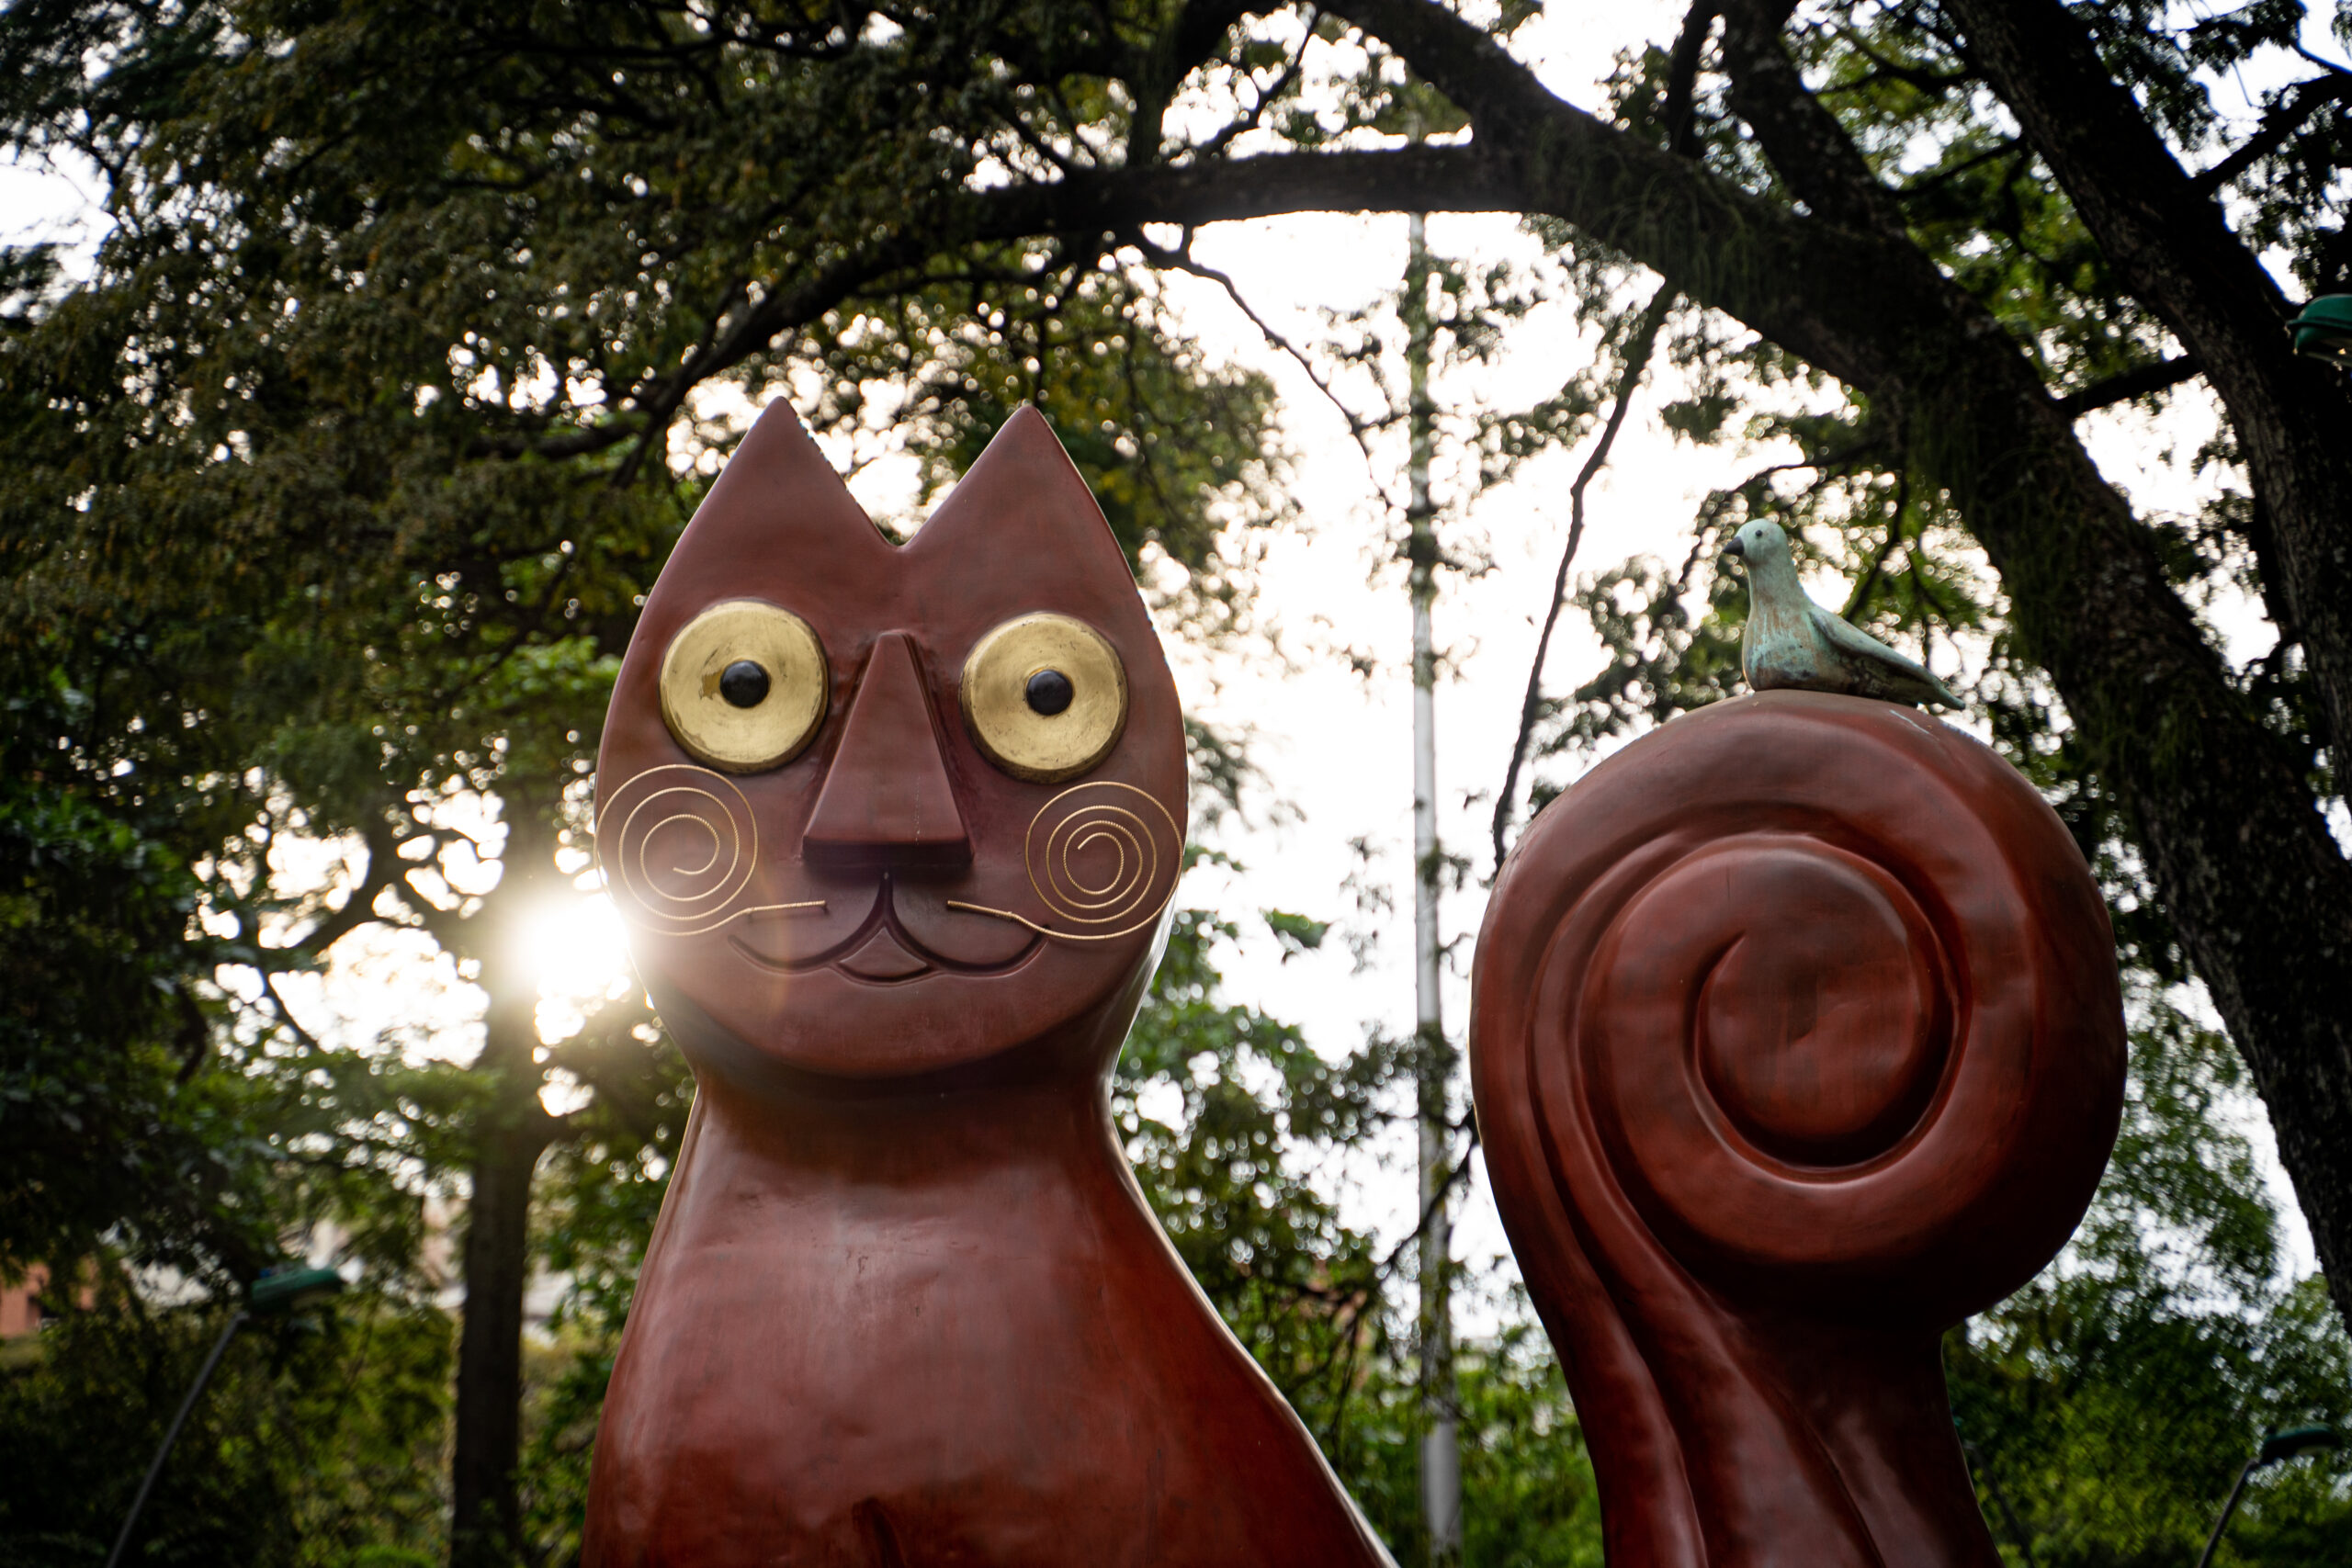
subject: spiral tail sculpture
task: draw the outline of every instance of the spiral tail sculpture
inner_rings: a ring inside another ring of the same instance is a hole
[[[2055,1254],[2082,1216],[2116,1135],[2125,1043],[2110,929],[2083,858],[2055,815],[2009,765],[1971,739],[1905,708],[1862,699],[1788,691],[1720,704],[1655,732],[1605,762],[1537,818],[1502,874],[1477,947],[1471,1045],[1476,1100],[1498,1201],[1526,1279],[1563,1363],[1594,1456],[1611,1568],[1997,1568],[1950,1418],[1938,1344],[1944,1329],[2018,1288]]]

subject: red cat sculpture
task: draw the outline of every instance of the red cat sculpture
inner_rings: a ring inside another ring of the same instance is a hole
[[[1037,412],[1019,412],[922,530],[895,547],[870,522],[781,401],[759,420],[693,520],[649,598],[619,676],[598,762],[598,847],[642,977],[699,1081],[680,1162],[645,1262],[597,1437],[583,1558],[590,1568],[940,1564],[1377,1564],[1388,1560],[1290,1408],[1216,1317],[1145,1206],[1113,1131],[1107,1079],[1163,942],[1185,835],[1186,758],[1175,689],[1127,565],[1082,482]]]

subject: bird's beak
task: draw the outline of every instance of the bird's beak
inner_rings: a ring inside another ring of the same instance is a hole
[[[1735,537],[1724,546],[1722,553],[1723,558],[1728,560],[1736,559],[1744,561],[1745,556],[1744,547],[1738,538]]]

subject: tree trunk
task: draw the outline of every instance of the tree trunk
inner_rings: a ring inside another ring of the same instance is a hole
[[[454,1506],[450,1544],[451,1568],[511,1568],[525,1553],[516,1472],[519,1461],[524,1303],[530,1270],[528,1220],[534,1168],[559,1126],[541,1106],[536,981],[518,960],[514,935],[536,894],[548,882],[553,841],[540,818],[517,800],[506,802],[510,829],[498,886],[474,920],[487,927],[493,940],[480,944],[481,982],[489,995],[484,1046],[471,1069],[488,1081],[487,1101],[477,1126],[463,1258],[466,1295],[458,1354],[451,1478]]]
[[[2315,694],[2320,738],[2339,768],[2352,740],[2352,531],[2344,525],[2352,481],[2352,393],[2341,373],[2294,355],[2284,323],[2290,311],[2270,276],[2149,126],[2126,88],[2109,76],[2077,18],[2050,0],[1955,0],[1973,61],[1983,67],[2136,296],[2164,319],[2199,364],[2226,410],[2267,529],[2256,543],[2266,601],[2284,640],[2301,642]],[[2340,1310],[2352,1321],[2352,1037],[2344,1018],[2344,956],[2352,941],[2343,856],[2304,810],[2290,827],[2264,826],[2253,802],[2201,801],[2196,781],[2146,779],[2132,800],[2166,903],[2261,1092]],[[2293,926],[2301,941],[2286,949],[2273,943],[2278,926]],[[2235,807],[2237,815],[2206,818],[2200,833],[2188,813]],[[2237,853],[2211,845],[2214,829],[2236,840]]]
[[[453,1518],[450,1561],[454,1568],[506,1568],[521,1559],[523,1540],[515,1474],[519,1459],[523,1315],[529,1268],[527,1219],[533,1172],[547,1136],[530,1119],[545,1120],[530,1081],[511,1074],[499,1087],[498,1100],[512,1101],[507,1083],[520,1083],[530,1095],[527,1112],[507,1104],[489,1112],[498,1126],[485,1130],[471,1171],[472,1187],[464,1254],[466,1295],[458,1358],[452,1469]]]

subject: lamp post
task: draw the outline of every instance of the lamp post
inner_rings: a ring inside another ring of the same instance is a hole
[[[2307,1450],[2321,1448],[2342,1448],[2344,1437],[2329,1425],[2312,1425],[2291,1428],[2266,1437],[2255,1456],[2242,1468],[2196,1567],[2209,1568],[2224,1531],[2254,1472],[2288,1460]],[[2352,297],[2338,297],[2352,308]]]
[[[141,1512],[162,1472],[180,1432],[237,1333],[255,1316],[282,1315],[302,1303],[338,1292],[345,1287],[341,1276],[333,1269],[308,1269],[267,1274],[258,1279],[247,1289],[245,1304],[234,1314],[213,1346],[166,1431],[139,1488],[106,1563],[106,1568],[118,1568],[130,1544]]]
[[[2293,334],[2295,352],[2352,370],[2352,294],[2336,294],[2313,298],[2289,325]]]

